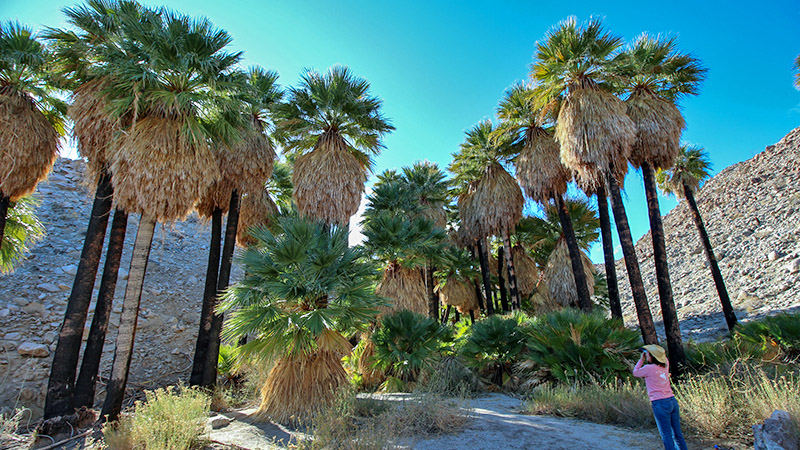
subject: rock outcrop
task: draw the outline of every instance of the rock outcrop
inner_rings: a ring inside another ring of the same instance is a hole
[[[712,243],[738,319],[746,321],[781,312],[800,312],[800,182],[800,128],[796,128],[778,143],[770,146],[752,158],[728,167],[706,182],[695,196]],[[727,331],[719,300],[699,237],[688,206],[682,201],[663,219],[673,293],[684,339],[706,340],[723,336]],[[654,268],[651,236],[648,232],[635,244],[647,293],[654,319],[660,321],[661,315]],[[616,263],[626,324],[636,324],[636,315],[624,262],[620,258]],[[627,214],[646,214],[645,205],[630,205]]]

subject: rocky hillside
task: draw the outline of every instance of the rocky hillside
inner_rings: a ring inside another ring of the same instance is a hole
[[[751,159],[728,167],[709,180],[695,196],[704,220],[738,318],[745,321],[780,312],[800,312],[800,184],[800,128],[796,128],[775,145],[771,145]],[[664,225],[670,272],[683,338],[702,340],[723,335],[727,330],[719,301],[698,234],[688,206],[683,201],[664,218]],[[638,241],[636,248],[654,320],[661,318],[652,252],[651,237],[649,233]],[[616,262],[626,323],[635,323],[636,316],[623,259]],[[637,205],[628,207],[628,214],[645,214],[644,210],[635,209]]]
[[[0,275],[0,413],[5,408],[30,407],[35,418],[41,414],[53,352],[79,259],[93,198],[94,191],[83,184],[84,164],[78,160],[59,159],[47,182],[41,184],[37,194],[42,203],[37,212],[48,233],[13,274]],[[210,227],[193,215],[184,222],[165,226],[159,225],[154,236],[141,305],[141,313],[133,357],[129,387],[146,387],[188,379],[199,320]],[[133,243],[138,222],[137,217],[130,216],[128,226],[128,233],[108,336],[111,343],[115,339]],[[101,367],[101,374],[105,377],[109,373],[113,356],[113,345],[107,345]],[[85,326],[84,340],[88,335],[91,315]],[[95,287],[95,299],[100,280],[98,275]]]

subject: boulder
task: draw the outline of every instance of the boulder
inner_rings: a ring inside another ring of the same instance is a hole
[[[50,350],[47,345],[39,344],[31,342],[24,342],[18,347],[17,352],[22,356],[35,357],[39,358],[48,357],[50,354]]]
[[[790,415],[786,411],[775,410],[769,418],[765,419],[764,424],[753,425],[754,437],[754,450],[796,450],[800,449],[800,439],[794,430]]]

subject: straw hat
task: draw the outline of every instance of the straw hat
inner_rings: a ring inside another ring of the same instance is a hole
[[[650,344],[651,345],[646,345],[641,348],[645,350],[653,356],[657,360],[663,364],[667,364],[667,359],[665,351],[662,347],[658,345]]]

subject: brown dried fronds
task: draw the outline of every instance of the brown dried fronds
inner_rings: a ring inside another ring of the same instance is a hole
[[[219,170],[212,151],[202,138],[197,136],[200,131],[187,129],[189,125],[180,120],[157,117],[146,117],[139,119],[129,134],[123,135],[119,146],[111,146],[108,153],[115,191],[115,199],[118,205],[127,212],[148,215],[160,222],[171,222],[184,219],[211,184],[219,180]]]
[[[314,150],[297,158],[294,168],[293,177],[294,190],[293,198],[301,215],[330,224],[347,225],[352,215],[356,213],[360,203],[366,180],[366,168],[348,151],[344,139],[337,135],[327,138],[323,135]]]
[[[547,282],[549,296],[551,300],[563,306],[577,307],[578,303],[577,290],[572,269],[568,248],[565,239],[560,239],[554,250],[548,259],[544,272],[544,277]],[[594,294],[594,267],[590,260],[583,251],[580,251],[581,261],[586,277],[590,296]]]
[[[250,235],[251,230],[260,226],[268,226],[274,215],[278,213],[278,208],[266,190],[262,188],[252,193],[247,193],[243,195],[241,200],[237,233],[237,244],[241,246],[249,246],[256,243],[255,239]]]
[[[477,185],[467,213],[471,214],[470,225],[477,233],[477,237],[499,235],[505,230],[513,230],[521,218],[524,201],[521,189],[514,178],[498,163],[491,163]]]
[[[447,280],[443,287],[437,290],[444,305],[456,307],[461,314],[472,310],[478,310],[479,306],[478,299],[473,285],[467,280],[461,280],[451,276]]]
[[[519,292],[522,297],[526,297],[534,292],[539,281],[539,271],[534,261],[521,246],[514,246],[512,252],[515,272],[517,279],[517,287]]]
[[[613,168],[614,175],[619,179],[627,170],[628,157],[636,134],[635,124],[626,114],[627,107],[624,102],[612,94],[594,87],[576,88],[569,92],[559,112],[554,139],[559,143],[561,159],[566,167],[578,173],[578,177],[589,179],[598,171],[605,173]]]
[[[362,339],[367,340],[363,350],[359,356],[357,363],[358,370],[362,377],[362,385],[367,388],[375,388],[385,381],[386,375],[384,371],[376,368],[373,366],[374,361],[375,343],[370,339],[371,333],[362,336]]]
[[[30,194],[35,190],[38,183],[46,179],[58,156],[59,146],[59,138],[55,129],[29,96],[3,91],[0,95],[0,195],[9,197],[13,201]]]
[[[271,370],[261,391],[261,402],[253,418],[260,420],[270,420],[283,424],[304,422],[332,402],[337,391],[348,384],[347,375],[341,363],[341,355],[337,352],[319,350],[308,355],[298,355],[285,357],[278,360]]]
[[[99,78],[83,84],[74,90],[68,112],[73,124],[72,132],[77,142],[77,147],[79,154],[87,159],[87,165],[86,178],[92,185],[96,185],[102,172],[107,166],[107,148],[113,145],[119,131],[118,121],[110,117],[106,111],[107,105],[106,96],[102,93],[108,83],[104,78]]]
[[[542,203],[547,203],[550,199],[563,195],[566,191],[568,182],[573,178],[571,172],[562,164],[558,145],[551,134],[540,128],[535,128],[528,133],[525,145],[516,161],[516,176],[526,195],[533,200]]]
[[[633,142],[629,159],[632,165],[637,168],[641,167],[642,163],[648,162],[652,165],[654,170],[671,168],[679,154],[681,133],[685,127],[685,120],[675,104],[659,97],[647,90],[641,89],[634,91],[625,102],[627,106],[627,114],[635,124],[637,129],[636,138]]]
[[[427,297],[427,290],[425,285],[425,281],[419,269],[406,268],[396,263],[391,263],[383,270],[383,278],[376,290],[376,295],[390,300],[391,306],[387,307],[382,305],[379,309],[383,315],[397,310],[406,309],[426,316],[428,312]]]

